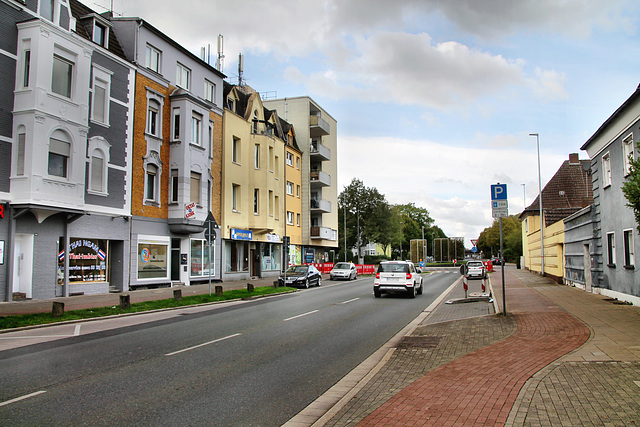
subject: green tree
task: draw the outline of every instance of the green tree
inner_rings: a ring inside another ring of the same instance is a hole
[[[622,186],[622,190],[628,202],[627,206],[633,210],[638,232],[640,233],[640,159],[634,159],[633,156],[629,156],[630,164],[630,168],[628,177]],[[636,150],[640,150],[640,144],[636,142]]]
[[[513,215],[502,218],[503,228],[503,240],[504,258],[509,262],[517,262],[518,258],[522,255],[522,244],[521,223],[517,216]],[[494,256],[498,256],[500,245],[500,239],[499,220],[495,218],[492,226],[484,229],[480,234],[477,244],[478,250],[484,253],[485,257]]]

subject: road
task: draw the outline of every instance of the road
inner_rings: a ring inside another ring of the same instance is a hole
[[[129,325],[112,328],[103,320],[104,330],[11,349],[0,352],[0,416],[3,425],[180,425],[271,426],[281,425],[313,401],[410,322],[458,278],[459,274],[436,273],[424,276],[424,294],[412,299],[396,296],[372,297],[372,277],[350,282],[324,282],[323,286],[288,295],[208,308],[185,309],[144,323],[128,320]]]

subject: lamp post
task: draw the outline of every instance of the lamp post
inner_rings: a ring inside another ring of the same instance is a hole
[[[543,212],[541,192],[541,177],[540,160],[539,137],[539,133],[530,133],[529,136],[536,136],[537,148],[538,167],[539,187],[539,204],[540,226],[541,254],[541,275],[544,276],[544,233],[543,229],[544,227],[543,216]]]

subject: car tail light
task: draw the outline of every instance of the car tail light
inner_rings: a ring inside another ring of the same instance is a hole
[[[412,278],[412,277],[411,273],[406,273],[406,279],[408,280]]]
[[[378,271],[375,276],[376,279],[380,279],[380,274]]]

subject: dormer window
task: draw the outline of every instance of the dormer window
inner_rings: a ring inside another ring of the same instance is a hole
[[[53,22],[54,14],[54,10],[55,0],[40,0],[40,15],[44,18],[48,20]]]
[[[108,47],[108,27],[96,21],[94,21],[93,36],[93,42],[94,42],[106,48]]]

